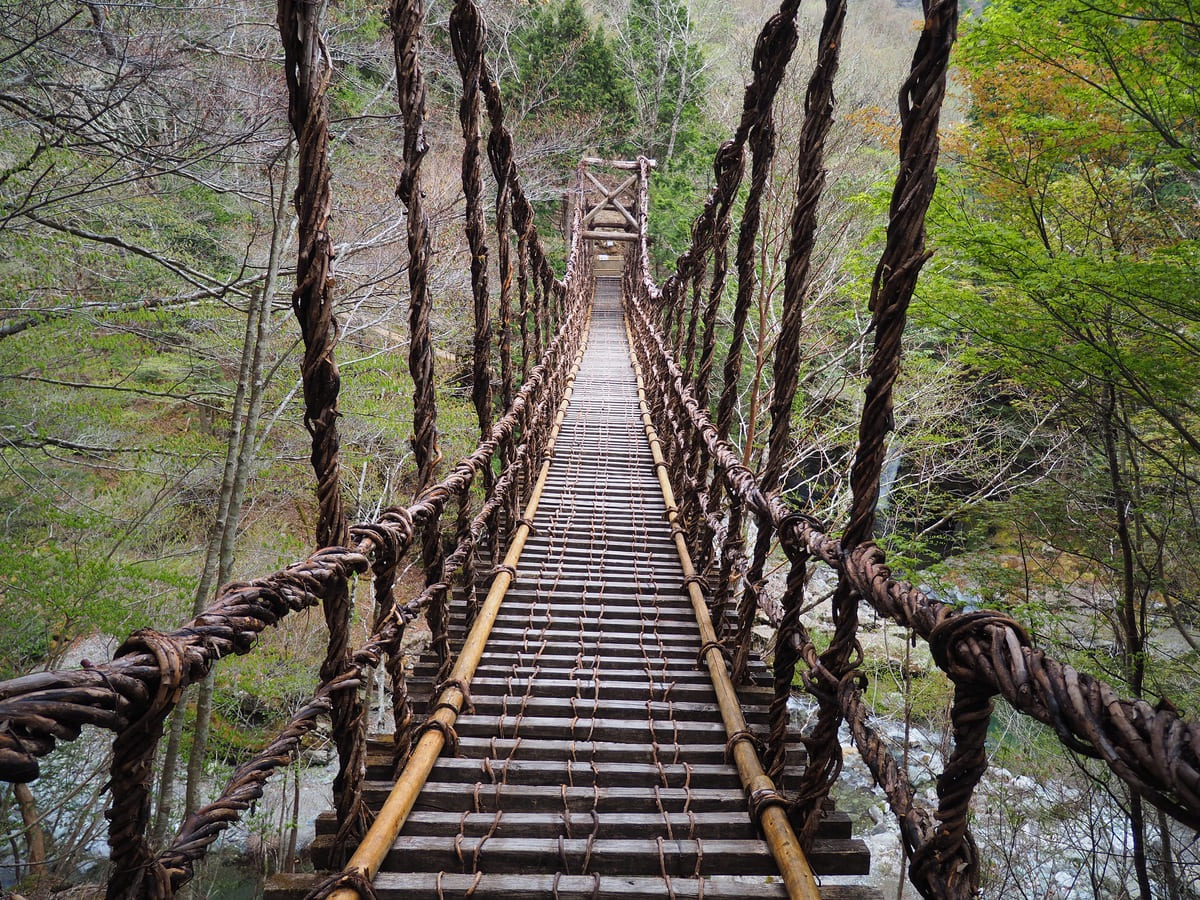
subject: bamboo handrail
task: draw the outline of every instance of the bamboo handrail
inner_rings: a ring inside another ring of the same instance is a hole
[[[447,729],[452,728],[462,708],[464,694],[457,685],[469,685],[482,658],[487,641],[518,564],[549,473],[551,458],[572,395],[576,376],[580,368],[590,332],[590,313],[571,370],[565,381],[564,394],[558,408],[539,474],[511,543],[456,661],[429,719],[439,722],[440,726],[425,729],[373,823],[343,871],[358,871],[370,879],[374,878],[412,810],[419,794],[445,746]],[[360,892],[351,887],[342,887],[329,894],[330,900],[361,900]]]
[[[762,768],[723,656],[717,644],[717,637],[703,593],[696,581],[696,574],[681,527],[672,487],[668,477],[660,440],[653,425],[640,365],[633,351],[634,342],[631,328],[627,317],[625,322],[644,425],[655,466],[655,471],[667,509],[667,517],[685,578],[685,584],[699,627],[702,647],[707,647],[703,656],[709,671],[736,765],[748,798],[778,797],[775,784]],[[767,843],[782,875],[790,897],[794,900],[820,900],[820,892],[812,869],[800,845],[784,808],[777,802],[758,803],[757,818]]]

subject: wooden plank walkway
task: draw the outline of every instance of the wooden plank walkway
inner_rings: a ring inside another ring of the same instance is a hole
[[[440,758],[375,882],[379,897],[731,898],[786,897],[775,863],[750,820],[737,770],[725,760],[726,736],[707,671],[696,662],[700,641],[646,439],[620,306],[618,278],[599,278],[590,337],[530,538],[471,687],[475,711],[458,717],[459,756]],[[849,818],[834,812],[809,858],[817,874],[866,874],[870,858],[863,842],[851,839]],[[739,692],[750,724],[763,734],[770,688],[751,685]],[[386,747],[378,744],[366,789],[375,809],[388,793]],[[274,900],[302,897],[313,876],[279,876],[266,895]],[[878,897],[862,887],[823,888],[823,897]],[[317,863],[334,827],[328,815],[319,822]],[[433,660],[423,659],[414,675],[431,680]],[[460,609],[454,638],[463,636]]]

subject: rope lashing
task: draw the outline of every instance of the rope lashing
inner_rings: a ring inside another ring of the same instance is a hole
[[[459,678],[450,678],[438,683],[433,692],[433,697],[438,697],[449,688],[455,688],[461,695],[460,705],[456,706],[449,703],[441,702],[434,706],[432,712],[442,708],[448,708],[453,710],[457,713],[460,709],[468,713],[474,712],[474,704],[471,693],[469,681]]]
[[[773,787],[769,788],[759,788],[751,791],[748,797],[748,804],[750,816],[753,821],[758,822],[763,809],[769,806],[776,806],[786,810],[789,804],[786,798]]]
[[[704,642],[698,651],[696,657],[698,665],[703,665],[708,652],[711,650],[717,650],[725,659],[727,663],[731,661],[731,652],[724,642],[718,639],[713,639]]]
[[[789,558],[793,560],[802,555],[806,557],[811,556],[812,552],[804,540],[805,530],[797,527],[801,525],[806,526],[809,533],[827,533],[828,526],[811,514],[799,511],[793,511],[783,516],[776,524],[775,529],[779,536],[780,542]]]
[[[532,520],[526,517],[523,516],[516,518],[513,529],[514,533],[518,527],[525,526],[530,536],[534,537],[538,536],[538,530],[535,526]],[[515,576],[515,572],[510,574]]]
[[[377,896],[372,879],[359,869],[335,873],[319,881],[305,896],[304,900],[325,900],[337,891],[344,889],[354,890],[363,900],[376,900]]]
[[[436,731],[442,736],[449,755],[453,757],[459,754],[459,739],[453,724],[438,718],[430,717],[417,730],[418,736],[430,731]],[[447,704],[438,704],[437,709],[452,708]]]
[[[743,729],[735,732],[729,736],[725,744],[724,758],[727,763],[732,760],[734,748],[736,744],[742,741],[747,741],[752,745],[756,753],[762,753],[765,748],[764,744],[761,738],[752,731],[748,729]]]

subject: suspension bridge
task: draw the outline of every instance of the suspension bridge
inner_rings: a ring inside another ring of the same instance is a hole
[[[299,253],[294,305],[304,341],[304,397],[320,511],[313,555],[279,572],[224,587],[207,611],[172,632],[135,631],[109,661],[0,683],[0,778],[22,783],[37,779],[41,758],[98,728],[112,733],[109,898],[175,897],[214,841],[261,797],[266,780],[293,761],[318,721],[330,719],[339,757],[333,809],[317,821],[316,874],[275,876],[268,897],[743,897],[868,898],[869,853],[829,796],[843,765],[838,730],[845,725],[898,822],[911,882],[924,897],[965,898],[978,894],[981,861],[967,822],[972,793],[986,767],[985,739],[994,696],[1051,727],[1066,746],[1102,761],[1138,795],[1194,829],[1200,824],[1200,725],[1133,698],[1044,654],[1018,622],[999,612],[957,610],[894,578],[872,534],[908,301],[925,258],[924,218],[934,188],[938,121],[958,9],[955,0],[930,0],[901,99],[899,165],[884,247],[868,304],[875,337],[852,476],[852,511],[838,532],[780,499],[814,238],[845,2],[829,0],[806,95],[766,457],[760,472],[748,469],[730,438],[755,271],[763,191],[774,153],[773,104],[796,44],[796,2],[785,0],[761,31],[737,128],[715,157],[713,188],[693,224],[691,245],[661,285],[651,277],[646,221],[653,160],[583,160],[570,196],[567,261],[561,275],[552,268],[524,189],[475,2],[457,0],[448,25],[461,80],[462,166],[475,327],[472,390],[481,436],[475,451],[451,466],[438,458],[428,271],[432,249],[422,190],[426,94],[419,56],[425,9],[415,0],[390,4],[404,155],[397,192],[407,209],[416,499],[351,527],[341,503],[326,91],[330,64],[315,0],[278,0],[291,121],[299,150]],[[241,764],[216,800],[186,818],[164,847],[148,839],[154,762],[165,724],[187,686],[205,678],[224,656],[253,652],[256,636],[294,612],[320,605],[330,637],[317,691],[267,746]],[[954,687],[953,740],[931,809],[921,805],[906,770],[871,726],[856,629],[863,604],[924,640]],[[809,567],[835,570],[831,636],[821,652],[799,619]],[[367,643],[350,646],[351,581],[369,576],[376,606]],[[389,734],[368,734],[364,684],[382,666],[392,706]],[[816,699],[816,725],[794,734],[787,713],[794,682]],[[401,650],[407,627],[423,616],[431,632],[430,649],[414,661]],[[765,569],[776,541],[789,565],[781,597],[766,590]],[[397,596],[397,568],[411,556],[426,580],[416,597]],[[770,669],[755,655],[751,631],[762,617],[776,627]],[[735,298],[727,349],[718,369],[718,319],[728,283]],[[485,159],[496,196],[484,198]],[[746,195],[735,229],[735,198]]]

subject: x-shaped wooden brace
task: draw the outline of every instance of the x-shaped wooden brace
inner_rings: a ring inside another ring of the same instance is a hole
[[[638,227],[637,221],[621,202],[618,198],[621,193],[634,184],[637,178],[636,174],[628,176],[618,187],[611,191],[589,171],[585,169],[584,174],[598,190],[604,194],[604,199],[598,204],[584,217],[583,224],[585,228],[591,224],[599,213],[607,208],[613,209],[620,212],[630,227],[636,231]]]

